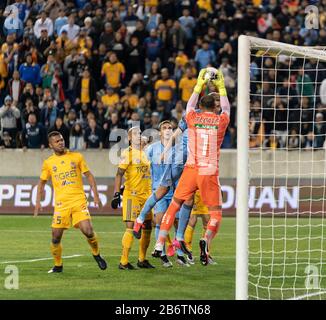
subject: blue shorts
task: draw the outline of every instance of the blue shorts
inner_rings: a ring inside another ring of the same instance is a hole
[[[165,213],[169,206],[171,202],[172,198],[172,196],[164,196],[162,199],[157,202],[153,209],[155,215],[159,213]]]
[[[159,185],[165,187],[171,187],[175,188],[181,175],[183,171],[184,166],[179,165],[175,165],[169,164],[168,166],[167,164],[163,174],[160,182]]]
[[[172,198],[172,196],[166,196],[157,202],[153,209],[154,213],[154,216],[159,213],[165,213],[167,210],[171,202]],[[181,211],[178,211],[176,215],[176,219],[179,219],[179,212]]]

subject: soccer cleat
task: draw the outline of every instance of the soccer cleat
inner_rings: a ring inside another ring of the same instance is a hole
[[[150,264],[148,260],[146,260],[142,261],[142,262],[138,260],[137,265],[139,268],[145,268],[149,269],[151,268],[155,268],[154,266]]]
[[[107,269],[107,264],[105,260],[99,255],[93,255],[94,258],[98,265],[101,270],[103,270]]]
[[[152,257],[156,258],[160,258],[162,254],[162,250],[160,251],[161,250],[157,250],[155,249],[152,253]]]
[[[201,239],[199,243],[200,249],[200,260],[202,264],[202,265],[206,266],[208,263],[208,254],[207,241],[205,239]]]
[[[124,270],[135,270],[136,268],[132,265],[129,263],[128,263],[124,265],[120,263],[119,265],[119,269]]]
[[[172,262],[169,261],[166,255],[162,256],[161,257],[163,267],[168,268],[173,266]]]
[[[137,220],[137,218],[135,222],[134,221],[133,234],[136,239],[140,239],[141,238],[142,224],[143,223],[139,223]]]
[[[167,251],[167,256],[171,257],[175,255],[175,246],[174,248],[173,244],[172,244],[168,246]]]
[[[195,260],[192,254],[193,253],[191,253],[187,255],[187,260],[189,264],[194,265],[195,264]]]
[[[187,255],[191,254],[191,253],[188,249],[184,240],[180,240],[174,239],[173,242],[173,246],[179,249],[181,249],[181,251]]]
[[[51,273],[59,273],[63,272],[63,266],[55,266],[47,272],[50,274]]]
[[[190,266],[184,256],[179,256],[178,254],[177,259],[177,261],[176,262],[180,265],[186,267],[190,267]]]
[[[214,260],[209,254],[208,256],[208,264],[213,265],[217,265],[217,262],[215,261]]]

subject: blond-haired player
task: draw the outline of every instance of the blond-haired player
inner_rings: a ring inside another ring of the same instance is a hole
[[[122,184],[122,178],[125,177],[123,196],[122,210],[123,216],[123,220],[126,224],[126,229],[122,239],[122,255],[120,260],[119,269],[126,270],[132,270],[136,268],[129,262],[129,253],[133,243],[133,227],[135,221],[151,192],[150,163],[145,153],[142,148],[141,131],[139,127],[132,127],[128,132],[128,138],[130,142],[130,146],[122,152],[120,161],[115,179],[115,193],[111,205],[113,209],[117,209],[121,201],[120,189]],[[150,240],[152,228],[152,213],[146,218],[142,235],[139,244],[139,256],[137,264],[138,268],[154,268],[146,259],[146,255]]]
[[[54,266],[48,273],[63,272],[62,251],[61,241],[64,231],[72,226],[79,228],[86,237],[92,251],[93,256],[97,263],[100,269],[105,270],[107,267],[106,261],[100,255],[98,239],[93,230],[86,196],[83,188],[82,175],[85,175],[94,194],[94,202],[97,207],[101,206],[95,180],[86,163],[82,155],[77,152],[71,152],[65,148],[65,143],[62,136],[59,132],[55,131],[48,134],[49,146],[55,153],[43,162],[42,170],[37,190],[37,196],[34,214],[35,218],[42,209],[41,201],[44,191],[44,187],[48,179],[51,178],[55,196],[55,205],[52,226],[52,233],[51,252],[54,258]]]

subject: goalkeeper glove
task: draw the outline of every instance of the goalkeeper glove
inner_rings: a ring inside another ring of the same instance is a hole
[[[120,192],[116,192],[114,195],[113,200],[112,198],[111,205],[112,209],[117,209],[119,206],[121,202],[121,196]]]
[[[208,79],[205,79],[206,68],[203,69],[202,68],[198,76],[196,86],[194,88],[194,92],[198,94],[200,94],[204,85],[207,83]]]
[[[217,78],[214,80],[212,80],[213,84],[218,88],[220,96],[227,96],[227,92],[225,87],[225,83],[223,74],[221,70],[218,70],[217,74]]]

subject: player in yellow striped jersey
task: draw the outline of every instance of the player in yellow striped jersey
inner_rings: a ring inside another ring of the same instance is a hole
[[[122,210],[123,212],[123,220],[126,224],[126,229],[122,239],[122,255],[120,260],[119,269],[126,269],[131,270],[136,268],[129,262],[129,253],[133,243],[133,226],[135,221],[151,192],[150,165],[145,153],[142,149],[141,132],[140,127],[132,127],[128,132],[128,137],[130,142],[130,146],[122,152],[120,161],[115,179],[115,192],[114,197],[111,203],[112,208],[115,209],[119,206],[121,197],[120,190],[123,176],[125,178],[123,196]],[[150,241],[152,226],[152,214],[150,214],[145,221],[142,235],[139,244],[139,256],[137,264],[138,268],[154,268],[146,258],[147,251]]]
[[[92,251],[93,256],[97,263],[100,269],[105,270],[107,267],[106,261],[100,255],[98,240],[91,223],[87,200],[83,187],[82,175],[85,175],[94,194],[94,202],[97,207],[101,206],[95,180],[86,163],[82,155],[76,152],[71,152],[65,149],[65,143],[62,136],[59,132],[55,131],[49,134],[48,138],[50,147],[55,153],[44,161],[40,178],[37,190],[37,197],[34,212],[34,217],[38,216],[38,211],[42,210],[41,201],[44,191],[44,187],[48,179],[51,178],[55,196],[55,205],[52,226],[52,233],[51,252],[54,258],[55,266],[48,272],[50,273],[63,271],[61,239],[65,230],[73,226],[80,229],[87,239]]]

